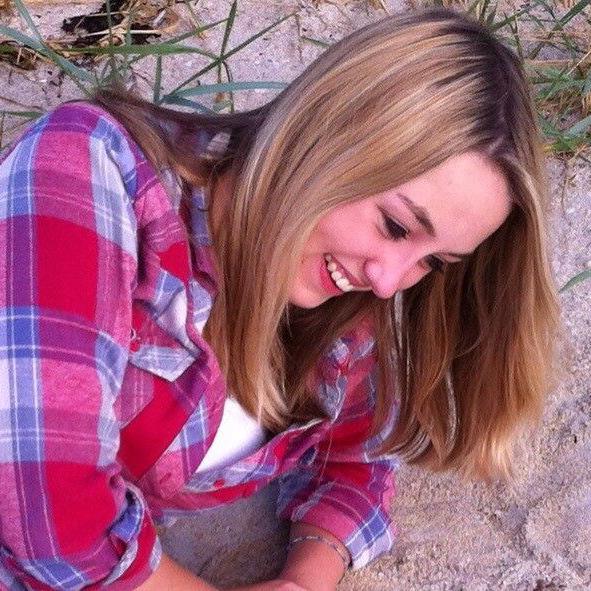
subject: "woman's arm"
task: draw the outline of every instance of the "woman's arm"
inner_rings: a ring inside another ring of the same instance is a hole
[[[136,161],[118,128],[94,107],[69,103],[38,120],[0,164],[0,284],[5,286],[0,297],[0,335],[6,335],[0,373],[0,407],[0,431],[10,435],[0,439],[0,522],[0,579],[0,587],[46,589],[100,587],[131,589],[149,578],[161,552],[149,510],[140,490],[124,478],[117,457],[120,419],[117,402],[129,354],[132,292],[136,277],[136,218],[131,184],[138,180]]]
[[[351,568],[356,569],[364,566],[391,548],[395,534],[389,513],[389,507],[393,492],[393,473],[397,464],[396,458],[388,456],[376,456],[374,452],[391,429],[395,415],[394,408],[380,432],[373,434],[374,390],[377,383],[377,360],[370,336],[365,336],[361,326],[359,333],[348,339],[346,345],[351,352],[350,360],[338,367],[336,372],[322,372],[321,377],[327,381],[326,388],[342,398],[341,410],[317,447],[317,453],[313,458],[281,478],[278,501],[278,515],[297,524],[306,524],[325,531],[321,536],[336,544],[338,539],[343,546],[335,545],[340,549],[346,547],[351,560]],[[307,554],[332,551],[335,555],[319,568],[313,567],[320,577],[333,576],[325,570],[325,564],[343,564],[336,551],[327,543],[310,541],[301,543],[306,545],[306,557],[303,549],[297,549],[298,543],[291,549],[296,553],[290,560],[302,561],[315,560]],[[299,576],[304,576],[298,567]],[[320,580],[312,584],[322,584]]]
[[[286,563],[281,573],[280,578],[295,582],[309,591],[334,591],[346,569],[342,556],[350,557],[346,547],[335,537],[329,532],[321,528],[303,523],[294,523],[291,530],[291,539],[306,536],[320,537],[339,548],[340,553],[328,543],[322,541],[310,540],[303,541],[293,545],[290,549]]]
[[[321,541],[306,540],[293,545],[290,549],[286,563],[278,579],[261,583],[234,588],[233,591],[334,591],[345,570],[344,562],[339,553],[348,557],[348,552],[346,548],[340,541],[327,531],[316,526],[300,523],[294,523],[291,532],[291,540],[304,536],[321,537],[328,541],[328,544]],[[334,544],[340,551],[333,549],[330,544]]]

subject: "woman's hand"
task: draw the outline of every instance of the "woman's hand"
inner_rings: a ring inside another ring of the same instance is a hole
[[[283,579],[276,579],[251,585],[236,587],[238,588],[232,588],[231,591],[308,591],[308,590],[293,582]]]

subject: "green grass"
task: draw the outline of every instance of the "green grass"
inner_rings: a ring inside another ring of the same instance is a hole
[[[14,5],[27,29],[27,33],[0,24],[0,34],[36,51],[41,57],[53,63],[75,82],[83,96],[89,94],[92,88],[106,84],[113,79],[127,80],[131,69],[147,58],[152,58],[155,64],[151,82],[154,102],[180,105],[198,110],[211,110],[204,102],[195,101],[194,97],[210,94],[217,95],[213,110],[234,110],[234,92],[251,88],[280,89],[285,83],[278,81],[234,81],[228,59],[293,15],[288,14],[231,49],[230,38],[237,15],[238,1],[233,2],[225,19],[207,24],[199,24],[189,1],[184,2],[195,25],[190,31],[166,40],[143,45],[131,43],[128,28],[123,43],[115,44],[112,37],[106,46],[64,47],[57,49],[40,35],[22,0],[14,0]],[[513,11],[500,11],[493,0],[416,0],[414,5],[435,5],[460,6],[485,23],[515,48],[524,61],[535,89],[541,128],[545,136],[548,152],[567,158],[575,156],[588,160],[591,144],[591,54],[589,44],[591,33],[590,0],[529,0]],[[161,88],[163,68],[167,59],[182,54],[195,54],[210,62],[172,89],[165,91]],[[223,37],[218,52],[207,51],[186,41],[201,38],[214,27],[223,27]],[[102,70],[83,68],[78,62],[82,56],[105,59]],[[217,84],[205,84],[200,80],[212,69],[216,72]],[[18,118],[14,110],[0,112],[0,116]],[[322,45],[320,40],[303,38]],[[373,2],[376,11],[381,2]],[[563,4],[571,7],[559,9]]]
[[[110,84],[114,79],[125,83],[129,78],[130,73],[143,59],[152,58],[155,65],[151,83],[154,102],[183,106],[198,111],[209,111],[234,110],[234,92],[250,89],[281,89],[286,86],[286,82],[264,80],[234,81],[228,59],[294,15],[287,14],[234,47],[230,47],[230,37],[237,13],[238,1],[233,2],[226,18],[206,25],[199,25],[189,1],[184,2],[195,25],[187,32],[169,39],[145,44],[132,44],[129,28],[124,32],[123,43],[117,44],[110,26],[108,43],[104,46],[99,44],[82,47],[72,47],[50,43],[41,36],[22,0],[14,0],[14,5],[28,31],[25,32],[0,24],[0,36],[7,38],[33,50],[43,59],[54,64],[78,87],[81,96],[89,96],[93,89]],[[181,54],[195,54],[208,60],[208,64],[184,80],[174,88],[163,93],[161,85],[163,68],[167,59]],[[0,109],[0,149],[2,145],[2,132],[8,119],[12,121],[12,130],[43,113],[29,110]],[[207,51],[186,41],[202,38],[207,31],[216,27],[223,27],[223,39],[218,52]],[[82,67],[79,63],[81,58],[103,59],[103,67]],[[216,70],[217,84],[204,84],[200,79],[211,70]],[[207,94],[216,96],[212,107],[193,98]]]

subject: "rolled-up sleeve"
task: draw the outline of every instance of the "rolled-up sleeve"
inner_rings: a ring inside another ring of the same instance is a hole
[[[132,197],[139,195],[136,156],[118,126],[98,109],[81,103],[65,105],[38,121],[0,163],[0,435],[0,584],[10,589],[74,589],[91,588],[133,589],[147,579],[160,560],[160,546],[141,492],[123,478],[117,459],[119,436],[117,400],[128,359],[132,294],[137,268],[137,221]]]
[[[332,389],[340,389],[344,402],[342,410],[315,451],[312,462],[304,462],[296,469],[281,478],[278,505],[278,516],[292,521],[310,524],[328,530],[350,550],[352,569],[361,568],[392,548],[395,531],[389,515],[390,504],[394,491],[393,474],[399,462],[392,456],[375,456],[374,452],[394,423],[395,409],[381,431],[371,436],[377,368],[374,349],[365,349],[335,381]]]

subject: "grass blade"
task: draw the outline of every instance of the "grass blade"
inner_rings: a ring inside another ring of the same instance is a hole
[[[264,89],[276,89],[283,90],[287,85],[287,83],[276,81],[246,81],[244,82],[233,82],[204,85],[200,85],[192,88],[181,90],[169,96],[183,97],[190,96],[197,96],[215,93],[232,92],[241,90]]]
[[[587,77],[584,83],[584,84],[582,92],[583,95],[587,95],[591,94],[591,67],[587,73]]]
[[[591,278],[591,269],[587,269],[573,277],[563,286],[559,289],[559,293],[561,293],[568,290],[577,284]]]
[[[306,41],[323,48],[325,49],[331,46],[330,45],[330,44],[321,40],[310,37],[304,35],[300,35],[300,39]]]
[[[559,20],[563,26],[572,20],[575,16],[581,12],[588,6],[591,4],[591,0],[581,0]]]
[[[42,52],[44,48],[42,44],[38,40],[34,39],[23,33],[17,30],[7,26],[0,24],[0,34],[10,38],[20,44],[31,48],[40,53]]]
[[[564,26],[568,23],[588,6],[591,4],[591,0],[579,0],[564,16],[557,20],[548,33],[546,40],[541,42],[534,48],[530,54],[530,58],[535,58],[543,47],[549,42],[553,35],[555,33],[563,30]],[[549,8],[545,1],[540,1],[536,3],[549,11]]]
[[[21,17],[26,23],[30,29],[41,42],[43,39],[38,30],[27,9],[21,0],[12,0],[15,6]]]
[[[267,27],[263,29],[240,44],[232,49],[224,55],[218,57],[205,67],[184,81],[172,90],[167,96],[173,95],[188,84],[196,80],[201,76],[214,68],[223,61],[232,55],[236,53],[251,43],[289,18],[293,17],[297,13],[291,13],[283,17],[282,17]]]
[[[220,55],[225,55],[227,45],[234,23],[237,10],[237,0],[234,0],[231,6],[230,11],[226,20],[227,22],[221,46]]]
[[[234,0],[231,6],[226,25],[220,51],[220,56],[225,56],[227,46],[234,23],[237,10],[237,0]],[[222,67],[226,73],[226,78],[229,83],[233,81],[228,62],[224,59],[218,64],[217,71],[217,79],[218,83],[222,83]],[[229,99],[230,103],[230,111],[234,113],[234,97],[232,92],[230,90],[230,95]]]
[[[94,55],[137,55],[142,57],[151,56],[161,56],[178,54],[195,53],[207,57],[217,59],[216,55],[193,46],[179,45],[163,42],[165,43],[141,45],[140,44],[120,45],[115,45],[102,47],[97,45],[89,46],[78,48],[68,48],[68,52],[74,53]]]
[[[158,103],[160,99],[161,86],[162,68],[162,57],[160,54],[156,59],[156,65],[154,82],[153,95],[153,102]]]
[[[296,13],[294,12],[282,17],[270,25],[249,38],[231,50],[226,54],[223,55],[224,59],[236,53],[259,38],[265,34],[269,31],[276,27],[289,18],[294,17]]]
[[[571,127],[564,133],[569,137],[573,137],[581,135],[585,135],[588,130],[591,126],[591,114],[578,122]]]
[[[234,82],[233,76],[229,66],[227,62],[223,60],[222,65],[225,71],[228,83]],[[235,106],[234,95],[233,91],[230,91],[229,94],[230,112],[235,112]],[[222,101],[222,95],[219,95],[216,99],[216,105],[219,105]]]
[[[199,102],[190,100],[182,97],[174,96],[167,96],[162,98],[161,103],[178,105],[179,106],[188,107],[198,112],[202,112],[208,114],[216,114],[216,112],[208,107]]]
[[[94,78],[90,73],[83,69],[76,66],[64,58],[63,58],[48,48],[41,42],[10,27],[0,24],[0,34],[5,36],[25,46],[29,47],[44,57],[52,61],[74,80],[75,83],[86,93],[88,93],[87,89],[81,84],[82,80],[93,84]]]
[[[24,118],[28,120],[34,120],[43,115],[43,111],[20,111],[4,110],[0,110],[0,115],[4,116],[8,115],[9,116],[19,117]]]
[[[525,7],[509,15],[504,14],[503,19],[494,24],[490,27],[493,32],[496,32],[513,22],[523,15],[529,13],[529,7]]]
[[[179,0],[183,5],[189,14],[189,19],[194,25],[196,29],[200,28],[199,20],[191,4],[191,0]],[[198,35],[201,39],[205,38],[205,35],[199,34]]]
[[[199,27],[194,28],[188,32],[179,35],[170,39],[169,39],[168,43],[174,44],[194,36],[195,35],[199,36],[203,32],[207,31],[209,29],[219,25],[227,21],[227,17],[218,21]],[[215,54],[211,54],[212,56],[217,57]]]

